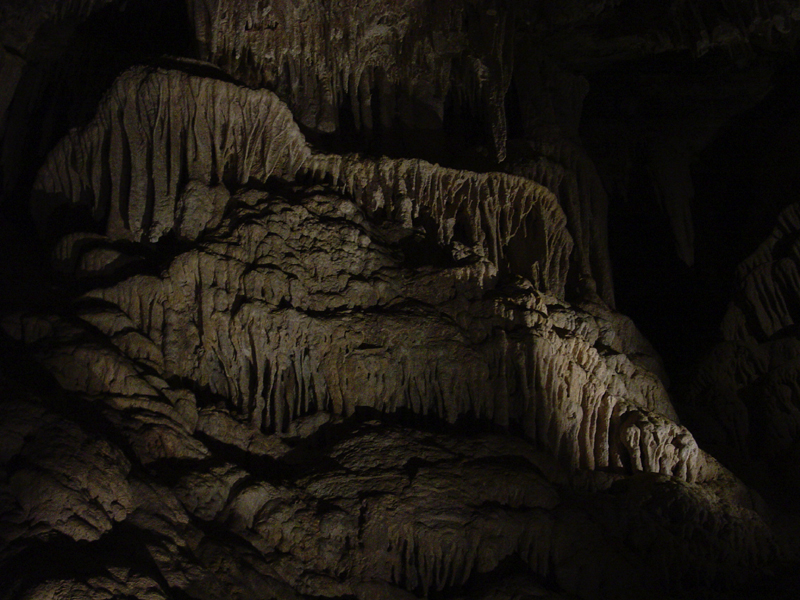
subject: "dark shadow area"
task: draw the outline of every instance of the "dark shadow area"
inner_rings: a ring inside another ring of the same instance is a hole
[[[133,65],[158,62],[164,54],[195,56],[195,45],[184,3],[179,0],[138,0],[134,2],[114,2],[95,12],[83,22],[76,23],[74,19],[55,23],[45,23],[29,47],[26,56],[27,62],[6,115],[6,122],[0,130],[0,221],[3,256],[0,277],[4,285],[0,295],[0,311],[56,304],[72,294],[60,284],[61,280],[50,267],[50,245],[40,243],[29,212],[29,197],[38,171],[52,147],[72,128],[84,126],[91,120],[102,97],[119,74]],[[90,232],[98,227],[74,210],[59,216],[58,230],[62,233],[79,228]]]
[[[796,200],[800,176],[800,117],[796,116],[800,98],[800,67],[795,57],[779,59],[771,55],[752,53],[740,58],[733,49],[727,56],[719,50],[699,59],[680,53],[595,74],[585,104],[582,132],[609,194],[609,241],[618,311],[630,316],[662,356],[677,389],[690,377],[699,358],[719,339],[719,325],[733,293],[735,267],[768,236],[781,209]],[[691,203],[695,245],[694,263],[691,267],[679,259],[669,220],[653,182],[647,155],[653,141],[674,135],[687,143],[690,161],[694,198]],[[594,140],[606,141],[615,133],[623,142],[618,148],[593,145]],[[771,91],[759,101],[766,74],[773,71]],[[635,139],[633,148],[624,145]]]
[[[27,51],[27,64],[7,113],[7,120],[0,146],[2,153],[0,176],[3,198],[2,209],[6,217],[22,223],[27,223],[27,202],[36,173],[48,152],[71,128],[85,125],[92,117],[100,100],[120,73],[133,65],[151,63],[164,55],[195,56],[195,44],[184,3],[179,0],[139,0],[132,2],[115,2],[95,12],[83,22],[66,21],[44,24]]]

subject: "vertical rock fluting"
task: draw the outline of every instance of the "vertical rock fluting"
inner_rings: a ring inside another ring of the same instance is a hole
[[[56,146],[38,175],[32,212],[42,227],[60,202],[82,203],[95,220],[104,224],[107,235],[113,238],[156,241],[174,226],[180,195],[193,179],[216,185],[224,180],[241,185],[252,179],[266,181],[270,176],[291,179],[310,152],[290,113],[275,95],[267,91],[255,91],[213,80],[194,77],[181,73],[136,68],[119,78],[102,103],[94,120],[82,130],[74,130]]]
[[[53,70],[48,63],[48,54],[57,54],[65,46],[70,30],[93,13],[109,5],[111,0],[42,0],[34,2],[10,0],[0,5],[0,155],[2,162],[0,173],[0,204],[7,209],[13,200],[17,180],[23,169],[31,166],[24,158],[27,140],[42,133],[29,131],[34,127],[48,133],[53,126],[54,115],[31,114],[41,110],[44,95],[53,93],[47,86],[52,84]],[[52,139],[41,142],[50,144]],[[32,144],[26,148],[30,153]]]
[[[721,473],[715,463],[698,450],[689,432],[671,421],[676,417],[660,381],[619,354],[604,356],[593,345],[599,338],[599,325],[588,315],[581,318],[533,294],[516,306],[498,306],[487,313],[458,310],[459,288],[480,290],[479,270],[462,268],[420,281],[378,252],[355,230],[340,229],[334,237],[320,228],[311,215],[282,206],[280,218],[273,216],[232,233],[233,243],[216,243],[178,257],[161,277],[136,277],[88,296],[116,305],[144,336],[133,350],[124,345],[119,348],[149,362],[160,372],[192,382],[216,397],[228,398],[239,415],[265,431],[285,431],[298,418],[320,411],[346,416],[364,407],[391,414],[403,409],[453,422],[469,414],[505,426],[514,423],[573,468],[664,473],[692,481],[717,477]],[[441,322],[432,306],[417,316],[390,307],[432,299],[422,291],[429,284],[448,290],[438,310],[452,312],[460,327]],[[294,241],[303,231],[313,240],[347,239],[334,263],[314,261],[315,271],[307,261],[315,250]],[[85,357],[74,363],[66,350],[55,354],[54,370],[65,375],[87,370]],[[87,312],[83,319],[112,336],[117,320],[102,312]],[[506,329],[524,323],[527,334],[491,333],[491,320],[499,318]],[[78,392],[85,383],[62,378],[61,384]],[[99,379],[108,367],[98,360],[98,372],[87,379]],[[385,306],[376,315],[365,311]]]
[[[191,1],[189,9],[198,40],[206,58],[235,74],[259,84],[287,91],[291,96],[289,100],[304,125],[324,131],[332,131],[338,126],[338,111],[346,95],[352,99],[354,122],[371,130],[379,115],[371,115],[371,95],[374,87],[381,85],[380,96],[394,95],[401,82],[431,96],[419,100],[443,103],[448,83],[450,61],[462,48],[465,41],[461,32],[464,7],[459,4],[435,5],[424,0],[410,0],[390,5],[335,3],[327,5],[304,2],[259,2],[255,0],[237,3]]]
[[[37,169],[53,146],[72,127],[85,124],[92,116],[102,95],[120,72],[138,62],[151,60],[154,56],[193,53],[184,2],[180,0],[123,2],[107,0],[9,0],[0,6],[0,153],[1,160],[0,185],[4,210],[11,215],[22,214]]]
[[[453,421],[469,413],[506,426],[512,421],[574,468],[596,468],[665,473],[692,481],[717,477],[718,466],[698,450],[689,432],[672,422],[676,418],[661,383],[621,355],[603,356],[593,345],[600,337],[598,324],[557,313],[543,322],[533,305],[519,313],[457,311],[455,328],[393,311],[377,315],[368,311],[411,301],[433,306],[456,301],[465,289],[473,296],[493,287],[497,274],[516,274],[553,293],[563,295],[571,245],[563,214],[553,194],[528,179],[502,174],[481,174],[445,169],[425,162],[312,154],[285,106],[272,94],[174,72],[135,69],[120,78],[91,124],[67,137],[51,154],[37,181],[33,210],[44,225],[58,203],[86,204],[111,239],[157,240],[173,228],[184,239],[194,240],[204,231],[215,231],[200,248],[177,256],[161,277],[137,276],[89,295],[115,304],[159,350],[158,369],[194,383],[215,396],[227,398],[256,426],[284,432],[296,418],[325,409],[346,417],[360,405],[391,413],[401,408]],[[450,248],[454,265],[426,284],[392,257],[390,247],[379,253],[370,249],[381,239],[358,224],[365,219],[383,221],[399,240],[421,226],[436,248]],[[302,207],[252,194],[229,196],[221,186],[296,178],[331,184],[354,200],[315,195]],[[522,323],[528,332],[519,340],[505,334],[473,337],[469,322],[497,318]],[[340,220],[338,227],[324,227],[323,213]],[[430,289],[438,279],[447,291],[431,297]],[[337,249],[331,257],[320,254],[326,248]],[[225,209],[233,214],[220,224]]]
[[[179,257],[162,277],[137,278],[94,292],[78,304],[79,327],[57,318],[26,317],[4,325],[24,340],[65,389],[114,426],[116,444],[124,443],[131,461],[155,468],[167,461],[170,487],[145,480],[140,467],[124,484],[132,489],[125,503],[104,508],[143,536],[148,552],[170,586],[196,596],[198,578],[217,592],[243,587],[242,580],[217,581],[244,564],[254,565],[299,593],[330,596],[350,593],[366,584],[427,594],[464,585],[512,557],[582,598],[601,598],[604,590],[623,588],[642,590],[695,578],[720,555],[717,536],[726,544],[721,570],[759,564],[775,556],[769,532],[755,514],[725,498],[737,482],[696,449],[689,433],[655,411],[670,411],[656,378],[637,370],[621,355],[603,357],[590,343],[598,331],[591,318],[529,291],[486,315],[478,303],[467,315],[456,315],[464,330],[442,318],[453,306],[395,315],[388,307],[373,320],[352,306],[343,311],[309,310],[307,315],[284,302],[276,312],[254,294],[235,311],[227,303],[235,296],[218,276],[232,268],[220,242],[203,249],[207,279],[200,287],[191,280],[195,259]],[[270,478],[278,463],[248,471],[221,460],[220,444],[274,460],[290,455],[270,429],[281,430],[316,410],[346,414],[367,406],[385,415],[401,408],[454,421],[463,410],[502,425],[520,423],[546,454],[509,435],[459,437],[370,424],[365,431],[349,431],[325,449],[320,465],[289,480]],[[247,219],[253,245],[289,232],[289,240],[322,239],[310,218],[295,220],[296,231],[276,225],[300,212],[274,201],[265,206],[274,221],[262,229],[256,219]],[[642,472],[593,510],[563,498],[546,476],[562,483],[574,477],[591,490],[639,471],[664,474],[648,481]],[[18,415],[50,435],[45,417],[20,412],[2,425],[16,432]],[[253,268],[254,279],[277,285],[273,265]],[[227,251],[242,259],[248,237],[233,235]],[[7,445],[10,457],[36,439],[24,430],[17,444]],[[354,282],[343,291],[346,298],[365,298]],[[558,455],[570,468],[563,472],[546,455]],[[629,548],[645,550],[655,563],[640,560]],[[148,306],[149,296],[157,292],[165,307]],[[444,287],[448,274],[423,284]],[[183,305],[179,297],[193,290],[199,295]],[[685,523],[675,517],[676,511],[696,515]],[[104,487],[113,472],[96,471]],[[126,578],[117,584],[123,591],[136,584]],[[653,411],[630,402],[638,398],[651,404]],[[325,227],[343,217],[328,212]],[[374,288],[382,277],[361,276]],[[228,533],[222,541],[213,536],[219,527]],[[289,263],[273,248],[267,256]],[[37,475],[22,469],[17,480]],[[296,264],[294,281],[305,279]],[[324,289],[317,302],[332,298]],[[83,582],[91,589],[103,580]],[[652,539],[665,540],[653,551]]]
[[[312,157],[308,168],[320,178],[327,174],[372,215],[385,213],[411,228],[422,213],[436,222],[435,241],[446,248],[454,242],[463,247],[471,247],[505,273],[511,273],[528,278],[539,288],[563,296],[573,239],[567,233],[564,215],[552,193],[545,188],[524,178],[497,173],[480,174],[443,168],[418,160],[366,159],[350,156]]]
[[[736,274],[737,284],[736,294],[723,320],[722,331],[725,339],[752,345],[774,339],[783,332],[791,332],[798,321],[798,291],[800,287],[800,276],[797,271],[800,258],[800,250],[797,239],[800,228],[800,206],[792,204],[781,213],[771,234],[754,252],[738,266]]]
[[[405,0],[387,5],[376,3],[261,2],[254,0],[232,3],[197,0],[189,3],[189,12],[204,57],[242,80],[277,91],[287,101],[302,125],[327,134],[340,128],[340,109],[349,111],[356,129],[372,130],[380,126],[387,130],[397,121],[413,129],[441,129],[445,103],[450,90],[455,86],[457,101],[486,122],[484,133],[498,161],[505,158],[507,129],[503,98],[510,82],[512,18],[501,2],[474,3],[461,1],[440,3],[423,0]]]
[[[187,3],[201,53],[233,78],[202,62],[161,58],[177,70],[138,67],[120,76],[89,125],[72,131],[50,154],[35,183],[31,209],[71,295],[50,311],[3,314],[0,325],[0,596],[38,600],[278,598],[451,599],[694,597],[743,580],[783,559],[757,497],[702,449],[676,416],[652,349],[630,321],[615,312],[605,227],[606,197],[599,176],[577,140],[586,79],[550,72],[520,92],[528,66],[513,70],[520,31],[542,40],[549,26],[606,27],[623,2],[538,3],[408,0],[392,3],[193,0]],[[730,385],[715,396],[722,429],[772,460],[797,450],[797,259],[798,212],[788,211],[770,241],[741,269],[741,291],[725,323],[727,338],[704,382],[714,387],[721,369]],[[441,130],[449,109],[483,132],[489,151],[463,160],[496,166],[505,159],[510,127],[524,129],[521,157],[498,174],[456,170],[422,161],[317,153],[304,137],[350,128],[392,136],[405,128]],[[750,19],[736,1],[698,11],[678,3],[670,13],[679,24],[711,28],[719,12]],[[18,79],[19,57],[4,43],[0,64],[0,114]],[[675,206],[688,199],[684,163],[657,173]],[[787,30],[771,0],[762,3],[767,29]],[[511,88],[521,95],[522,123],[506,121]],[[101,3],[80,0],[42,5],[80,13]],[[690,243],[684,210],[670,215]],[[544,117],[529,100],[541,96]],[[711,46],[727,35],[715,27]],[[730,387],[737,401],[722,407]],[[659,49],[682,47],[666,38]]]
[[[502,270],[533,279],[539,287],[563,295],[572,244],[562,212],[554,196],[536,182],[499,173],[481,174],[446,169],[420,160],[370,159],[313,154],[285,105],[272,92],[250,90],[227,83],[174,72],[136,68],[122,76],[108,94],[95,119],[84,129],[74,131],[52,151],[35,184],[32,212],[44,231],[60,204],[82,204],[112,239],[156,241],[177,226],[179,235],[197,235],[224,207],[225,197],[216,190],[212,201],[191,192],[192,181],[241,187],[252,180],[265,184],[271,178],[292,181],[299,172],[319,182],[331,182],[360,203],[374,216],[400,220],[408,227],[423,227],[440,244],[474,247]]]
[[[520,592],[541,592],[555,587],[589,599],[633,590],[644,595],[656,585],[669,585],[701,576],[708,563],[702,555],[716,548],[708,530],[724,539],[733,564],[753,564],[770,557],[769,535],[757,521],[690,485],[664,478],[655,482],[633,479],[630,492],[609,494],[602,508],[587,511],[578,492],[564,492],[546,457],[518,439],[496,434],[462,436],[368,423],[332,438],[313,457],[327,467],[301,470],[292,477],[276,477],[268,469],[255,472],[223,459],[205,462],[171,457],[169,485],[158,477],[158,467],[131,469],[115,442],[89,437],[76,422],[32,403],[18,403],[10,413],[2,401],[4,441],[0,464],[19,463],[0,501],[4,527],[0,556],[15,562],[17,581],[5,570],[1,576],[27,598],[113,597],[163,598],[181,594],[194,598],[219,598],[223,593],[327,597],[338,596],[408,598],[440,592],[446,597],[458,597],[459,589],[504,584],[503,563],[517,561],[530,571],[530,580],[516,580]],[[683,532],[671,525],[669,516],[677,511],[693,511],[702,526]],[[651,562],[635,555],[644,534],[666,541],[663,552],[650,550]],[[68,554],[46,545],[54,525]],[[43,548],[62,562],[54,572],[41,560]],[[70,461],[55,461],[42,450],[69,452]],[[80,578],[70,576],[69,568],[75,560],[84,561]],[[32,548],[39,558],[34,571],[24,566]],[[15,501],[23,508],[9,513]],[[642,507],[655,504],[657,512]]]
[[[399,279],[382,271],[402,272],[401,265],[369,253],[370,240],[351,226],[340,233],[341,255],[356,258],[350,267],[331,260],[329,270],[312,269],[296,253],[316,252],[310,241],[330,238],[332,247],[340,246],[324,228],[298,246],[299,222],[318,219],[319,206],[337,200],[320,198],[307,210],[273,207],[277,215],[259,214],[259,226],[225,230],[241,241],[233,247],[223,240],[177,257],[161,278],[138,276],[91,295],[116,304],[161,351],[164,372],[192,381],[215,396],[229,398],[253,424],[283,432],[295,418],[324,409],[346,416],[362,405],[391,413],[401,408],[450,420],[470,413],[507,426],[511,421],[522,423],[527,434],[575,467],[661,472],[691,480],[717,476],[717,469],[696,447],[689,433],[668,421],[675,416],[660,384],[624,359],[602,359],[592,343],[532,329],[526,341],[505,343],[505,336],[470,341],[465,331],[451,330],[452,343],[442,342],[442,326],[401,315],[343,315],[335,327],[313,315],[430,298],[415,296],[412,272]],[[457,172],[417,161],[373,160],[312,155],[284,106],[269,92],[253,92],[176,73],[133,71],[121,79],[90,126],[73,134],[53,152],[40,177],[35,207],[44,222],[54,199],[78,204],[86,199],[111,238],[157,239],[176,224],[191,237],[216,224],[198,216],[218,214],[228,202],[266,202],[250,196],[233,199],[215,192],[221,180],[267,183],[271,174],[290,180],[301,167],[312,180],[333,182],[371,217],[379,215],[408,232],[421,214],[433,221],[433,242],[442,248],[458,240],[468,264],[479,265],[482,272],[509,270],[562,294],[571,243],[554,196],[528,180],[506,175]],[[486,278],[470,283],[475,267],[457,267],[445,281],[458,298],[458,285],[484,285]],[[230,116],[218,108],[219,98],[238,99]],[[258,230],[276,227],[282,234],[264,244]],[[187,195],[194,198],[191,213],[200,223],[186,224]],[[341,215],[353,215],[356,207],[339,199]],[[523,314],[510,317],[531,327],[538,319]],[[472,364],[473,379],[462,377],[464,364]],[[361,342],[336,330],[361,332]],[[185,185],[178,200],[181,179],[208,183]],[[416,327],[417,335],[410,339],[405,332]]]
[[[519,159],[511,162],[509,168],[512,173],[538,182],[553,191],[566,215],[567,226],[575,245],[570,283],[577,294],[591,301],[600,299],[613,309],[615,304],[612,272],[608,246],[607,220],[608,198],[593,163],[581,149],[566,141],[537,141],[527,142],[538,156],[532,159]]]
[[[513,95],[519,104],[519,125],[525,141],[516,141],[504,170],[540,182],[556,195],[567,217],[567,227],[575,242],[570,287],[575,296],[593,301],[599,297],[610,307],[614,307],[614,293],[608,245],[608,198],[594,164],[580,144],[579,132],[584,100],[589,88],[588,81],[583,77],[570,74],[543,57],[539,49],[528,40],[522,39],[517,42]]]
[[[735,291],[722,323],[722,340],[701,363],[690,389],[689,396],[704,436],[731,460],[746,464],[768,460],[780,465],[782,488],[794,491],[800,483],[800,475],[794,463],[800,447],[800,373],[796,360],[800,349],[797,326],[800,315],[800,250],[797,237],[800,230],[800,206],[792,204],[781,213],[771,234],[737,269]]]

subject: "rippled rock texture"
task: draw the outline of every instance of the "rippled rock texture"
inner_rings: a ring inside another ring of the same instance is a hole
[[[13,161],[30,169],[29,195],[5,204],[24,208],[29,244],[47,252],[44,282],[5,301],[0,319],[0,596],[2,600],[296,598],[334,599],[711,598],[779,589],[759,586],[796,559],[792,520],[751,487],[752,453],[773,467],[797,450],[800,427],[796,401],[797,207],[785,210],[774,233],[738,270],[739,289],[724,321],[724,340],[701,366],[684,400],[698,439],[675,410],[662,360],[631,320],[616,311],[606,219],[614,172],[600,171],[580,141],[578,123],[590,80],[567,71],[602,49],[611,63],[625,38],[626,60],[660,52],[707,51],[778,33],[791,39],[792,7],[767,2],[758,19],[742,1],[692,17],[674,6],[669,20],[629,32],[616,3],[560,3],[537,8],[498,2],[201,2],[182,5],[199,57],[164,57],[117,72],[91,117],[54,139],[37,132],[47,156]],[[15,76],[3,90],[13,116],[22,112],[18,92],[44,26],[109,18],[114,2],[5,8],[1,71]],[[683,148],[721,125],[651,146],[652,182],[683,262],[692,263],[691,174]],[[404,152],[368,153],[373,133],[387,140],[449,136],[475,144],[443,165]],[[584,43],[554,61],[540,54],[575,27]],[[5,155],[12,155],[16,137],[0,130]],[[715,27],[712,39],[695,32],[697,24]],[[604,158],[625,162],[625,148]]]

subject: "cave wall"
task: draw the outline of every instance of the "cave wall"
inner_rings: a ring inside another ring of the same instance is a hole
[[[798,210],[797,197],[797,36],[800,7],[791,2],[553,2],[405,0],[401,2],[176,1],[14,2],[0,6],[0,226],[3,248],[0,324],[0,549],[2,598],[493,598],[790,598],[796,587],[800,437]]]

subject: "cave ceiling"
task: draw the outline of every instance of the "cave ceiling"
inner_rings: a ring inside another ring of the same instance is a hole
[[[5,0],[0,12],[0,600],[246,599],[472,599],[795,598],[800,583],[800,212],[800,3],[787,0],[396,0]]]

